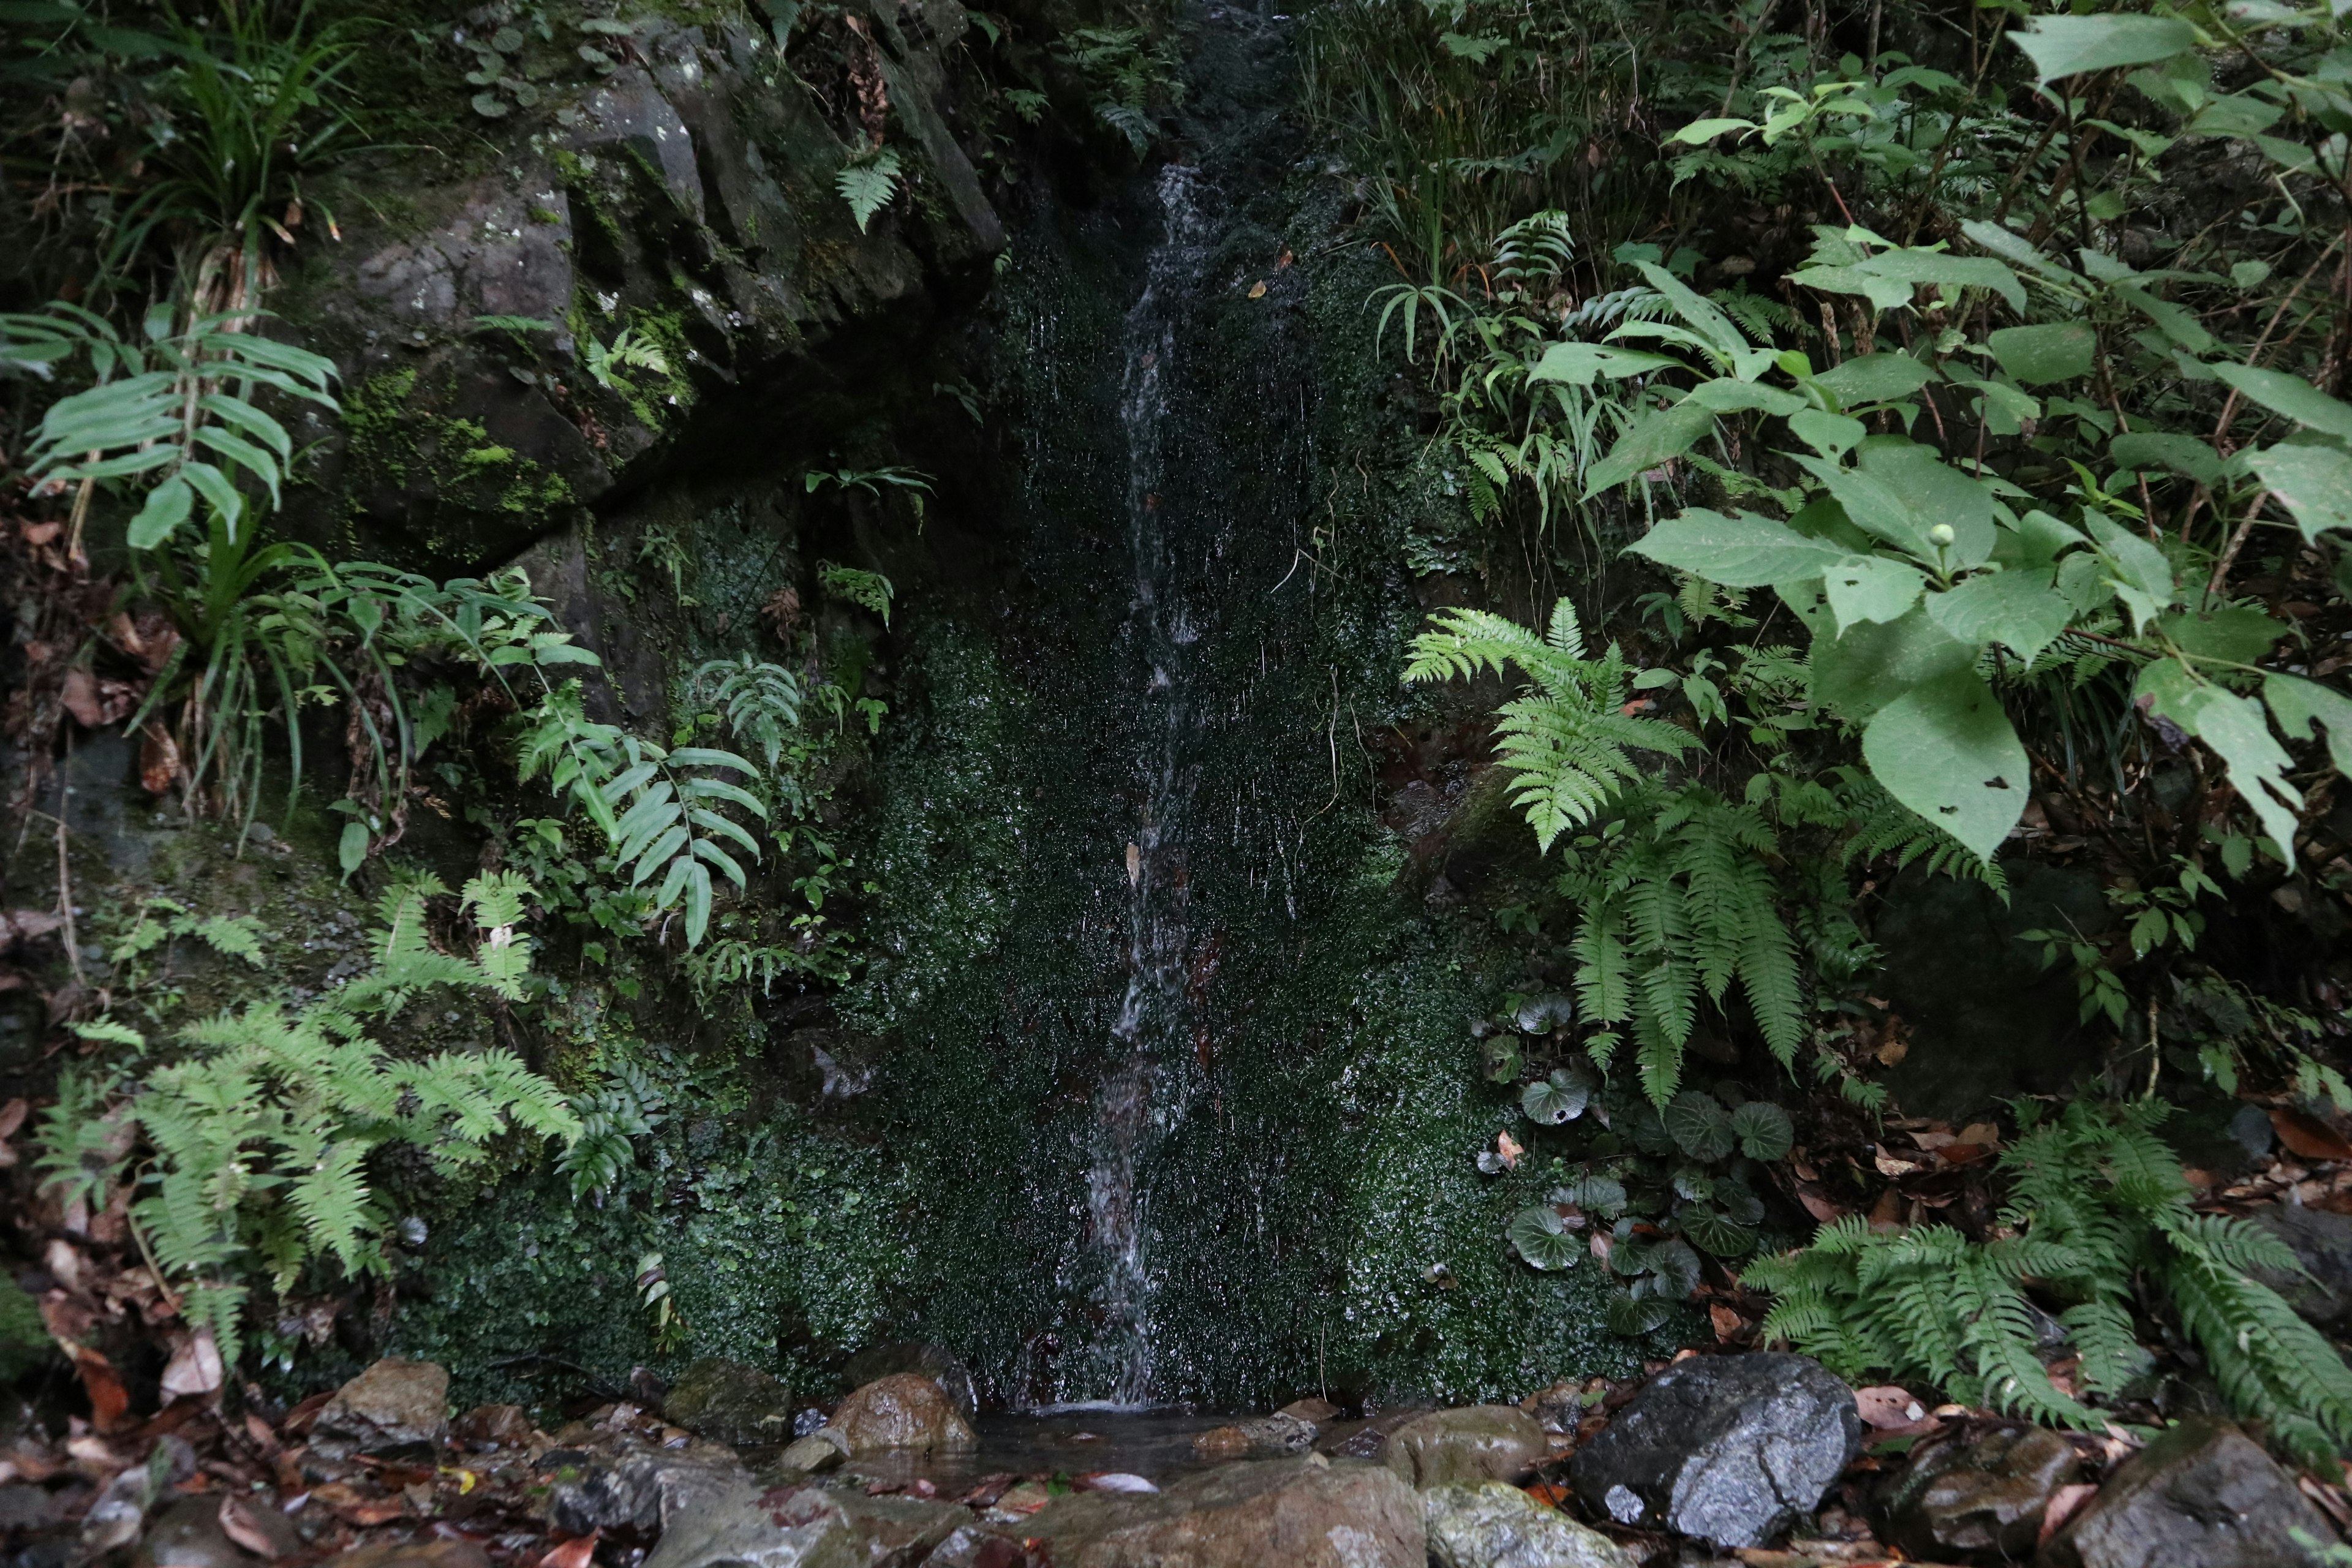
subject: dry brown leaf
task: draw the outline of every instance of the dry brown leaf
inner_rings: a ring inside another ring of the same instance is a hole
[[[2053,1495],[2045,1509],[2038,1537],[2037,1546],[2045,1543],[2063,1528],[2099,1489],[2095,1484],[2074,1483],[2059,1488]]]
[[[1262,280],[1254,284],[1248,292],[1247,297],[1254,300],[1264,297],[1267,291],[1267,285]]]
[[[1737,1311],[1724,1304],[1717,1303],[1708,1309],[1709,1319],[1717,1341],[1727,1342],[1740,1331],[1744,1321]]]
[[[216,1392],[224,1383],[224,1366],[211,1329],[204,1326],[186,1337],[174,1351],[161,1380],[161,1390],[166,1398],[202,1396]]]
[[[95,677],[87,667],[77,667],[68,671],[60,697],[61,705],[84,727],[95,729],[104,721]]]
[[[537,1568],[588,1568],[601,1531],[593,1531],[587,1535],[556,1545],[539,1559]]]
[[[1796,1194],[1801,1205],[1819,1224],[1830,1224],[1850,1212],[1829,1198],[1824,1191],[1814,1183],[1805,1182],[1797,1185]]]
[[[251,1506],[232,1494],[224,1494],[218,1510],[218,1521],[223,1531],[236,1544],[261,1557],[273,1560],[281,1555],[280,1540],[268,1531],[255,1516]]]
[[[1880,1431],[1916,1425],[1928,1417],[1927,1408],[1906,1390],[1897,1385],[1877,1385],[1854,1390],[1854,1397],[1858,1413],[1865,1425]]]
[[[2319,1119],[2288,1106],[2272,1107],[2268,1115],[2281,1143],[2297,1156],[2314,1160],[2352,1160],[2352,1145]]]

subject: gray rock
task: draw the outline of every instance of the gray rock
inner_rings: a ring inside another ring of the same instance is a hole
[[[2334,1542],[2335,1533],[2286,1473],[2256,1444],[2230,1424],[2202,1418],[2180,1422],[2117,1469],[2096,1496],[2046,1544],[2035,1560],[2038,1568],[2300,1568],[2321,1560],[2294,1539],[2297,1530],[2319,1543]]]
[[[1575,1488],[1585,1506],[1622,1523],[1666,1528],[1730,1549],[1758,1546],[1812,1509],[1862,1445],[1862,1426],[1851,1389],[1811,1359],[1781,1352],[1697,1357],[1669,1367],[1636,1394],[1606,1429],[1578,1452],[1570,1470]]]
[[[739,1564],[752,1568],[834,1568],[835,1564],[884,1568],[931,1560],[929,1554],[972,1521],[970,1511],[955,1505],[892,1496],[868,1498],[857,1489],[813,1484],[764,1490],[747,1472],[740,1472],[666,1520],[663,1534],[643,1568],[713,1568]]]
[[[1572,1379],[1561,1379],[1521,1401],[1519,1407],[1532,1416],[1546,1432],[1564,1435],[1572,1434],[1585,1413],[1582,1384]]]
[[[539,1459],[537,1468],[549,1479],[548,1514],[550,1521],[571,1535],[585,1534],[593,1530],[629,1527],[646,1531],[663,1527],[682,1512],[693,1512],[750,1476],[731,1448],[694,1439],[679,1448],[658,1447],[632,1436],[604,1438],[593,1447],[551,1449]]]
[[[707,1358],[692,1363],[667,1392],[661,1406],[665,1419],[709,1439],[740,1447],[777,1444],[790,1440],[794,1412],[791,1389],[769,1373],[739,1363]]]
[[[273,1557],[289,1557],[304,1550],[307,1545],[290,1520],[266,1500],[248,1500],[212,1493],[177,1500],[160,1510],[150,1524],[133,1560],[133,1568],[250,1568],[257,1557],[242,1547],[226,1532],[222,1517],[224,1506],[239,1510],[241,1526],[271,1542]]]
[[[1417,1488],[1518,1479],[1547,1456],[1549,1447],[1539,1424],[1525,1412],[1510,1406],[1479,1405],[1430,1412],[1408,1421],[1391,1434],[1382,1450],[1383,1460],[1398,1475]]]
[[[1916,1558],[1939,1562],[1983,1554],[2000,1560],[2021,1560],[2034,1552],[2047,1507],[2055,1491],[2075,1479],[2080,1458],[2064,1437],[2043,1428],[1992,1432],[1968,1443],[1947,1442],[1917,1454],[1895,1479],[1882,1510],[1886,1538]]]
[[[1227,1459],[1279,1458],[1302,1452],[1313,1445],[1319,1429],[1313,1421],[1279,1412],[1267,1416],[1249,1419],[1212,1429],[1195,1437],[1192,1447],[1196,1457],[1205,1459]]]
[[[2256,1269],[2254,1277],[2279,1292],[2297,1313],[2325,1331],[2339,1336],[2352,1331],[2352,1216],[2284,1202],[2253,1216],[2252,1222],[2284,1244],[2297,1258],[2308,1277]]]
[[[1542,1504],[1517,1487],[1499,1480],[1470,1485],[1442,1486],[1423,1492],[1430,1555],[1439,1568],[1638,1568],[1634,1556],[1601,1534]]]
[[[1059,1499],[1029,1519],[1024,1533],[1043,1542],[1054,1568],[1426,1568],[1426,1532],[1417,1498],[1387,1468],[1308,1457],[1234,1463],[1185,1477],[1154,1495],[1089,1491]]]
[[[934,1343],[908,1342],[872,1347],[850,1358],[843,1371],[852,1386],[866,1384],[894,1373],[908,1373],[927,1376],[939,1384],[968,1422],[978,1415],[976,1383],[967,1363],[951,1351]]]
[[[847,1439],[835,1428],[827,1426],[795,1440],[784,1448],[777,1462],[783,1468],[814,1473],[836,1468],[848,1457]]]
[[[385,1357],[344,1384],[316,1415],[310,1446],[320,1454],[337,1458],[412,1446],[439,1444],[447,1435],[448,1373],[433,1363]]]

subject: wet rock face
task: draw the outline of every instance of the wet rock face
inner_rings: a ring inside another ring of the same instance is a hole
[[[1158,1494],[1084,1493],[1060,1499],[1030,1519],[1024,1533],[1044,1541],[1055,1568],[1426,1568],[1426,1532],[1417,1498],[1389,1468],[1308,1458],[1241,1462],[1188,1477]]]
[[[834,1413],[828,1427],[840,1435],[849,1455],[904,1449],[932,1451],[968,1449],[977,1443],[971,1428],[948,1394],[931,1378],[910,1373],[888,1374],[853,1392]]]
[[[1431,1412],[1407,1422],[1390,1435],[1381,1456],[1397,1475],[1417,1488],[1515,1479],[1525,1474],[1549,1452],[1545,1434],[1533,1417],[1510,1406],[1481,1405]]]
[[[1695,1358],[1670,1367],[1640,1391],[1602,1433],[1577,1453],[1570,1475],[1584,1505],[1622,1523],[1666,1528],[1732,1549],[1759,1546],[1812,1509],[1862,1445],[1862,1426],[1850,1388],[1810,1358],[1775,1352]]]
[[[1603,1535],[1540,1503],[1519,1488],[1504,1482],[1490,1481],[1475,1485],[1438,1487],[1423,1493],[1430,1557],[1438,1568],[1637,1568],[1633,1556]]]
[[[628,1527],[649,1531],[705,1508],[749,1476],[731,1449],[695,1439],[681,1448],[656,1447],[632,1435],[601,1437],[593,1448],[552,1448],[540,1458],[537,1468],[549,1479],[548,1515],[551,1522],[569,1534],[582,1535],[595,1530]]]
[[[315,1417],[310,1447],[331,1458],[347,1458],[358,1452],[377,1452],[415,1445],[440,1443],[447,1434],[448,1373],[436,1363],[387,1358],[374,1363],[341,1387]]]
[[[1916,1458],[1895,1481],[1884,1510],[1887,1538],[1916,1559],[1941,1561],[1984,1556],[1996,1560],[2023,1559],[2035,1549],[2046,1509],[2055,1492],[2075,1478],[2080,1458],[2063,1437],[2043,1428],[1991,1433],[1967,1444],[1945,1443]]]
[[[2319,1559],[2294,1538],[2297,1530],[2318,1542],[2333,1542],[2336,1536],[2284,1471],[2237,1427],[2217,1421],[2191,1419],[2169,1430],[2117,1469],[2090,1503],[2048,1542],[2035,1560],[2038,1568],[2297,1568]]]
[[[665,1418],[702,1436],[739,1447],[770,1446],[791,1440],[794,1413],[790,1388],[770,1374],[740,1363],[714,1358],[692,1363],[667,1394],[662,1406]]]
[[[2296,1312],[2324,1331],[2339,1335],[2352,1330],[2352,1216],[2284,1203],[2253,1217],[2253,1222],[2287,1247],[2294,1253],[2308,1277],[2257,1269],[2255,1277],[2279,1292]]]

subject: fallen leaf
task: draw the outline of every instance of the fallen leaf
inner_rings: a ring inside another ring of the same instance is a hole
[[[2273,1107],[2268,1115],[2281,1143],[2299,1157],[2315,1160],[2352,1160],[2352,1145],[2316,1118],[2290,1107]]]
[[[1291,248],[1285,245],[1276,259],[1276,267],[1277,270],[1286,268],[1292,265],[1295,259]]]
[[[1137,886],[1139,882],[1141,858],[1139,846],[1130,841],[1126,847],[1125,858],[1126,868],[1131,888]]]
[[[1957,1138],[1960,1143],[1981,1145],[1990,1148],[1997,1148],[2001,1141],[1997,1124],[1987,1122],[1975,1122],[1965,1126]]]
[[[161,729],[151,724],[142,724],[140,731],[142,739],[140,765],[142,785],[149,794],[159,796],[167,793],[181,778],[184,769],[180,752],[172,737]]]
[[[264,1558],[274,1560],[281,1554],[279,1540],[266,1531],[247,1503],[232,1494],[224,1494],[218,1510],[218,1521],[223,1531],[236,1544]]]
[[[1870,1224],[1874,1229],[1887,1228],[1902,1228],[1904,1207],[1902,1194],[1895,1189],[1890,1186],[1881,1195],[1870,1213]]]
[[[1925,1419],[1928,1413],[1927,1407],[1906,1390],[1897,1385],[1877,1385],[1855,1390],[1854,1396],[1858,1413],[1864,1424],[1874,1428],[1885,1430],[1914,1425]]]
[[[58,537],[62,531],[62,524],[57,521],[31,522],[20,523],[21,533],[26,543],[37,548],[46,545]]]
[[[203,1326],[186,1338],[175,1350],[162,1377],[161,1391],[167,1398],[206,1395],[219,1389],[224,1383],[224,1367],[211,1328]]]
[[[1939,1158],[1951,1164],[1967,1164],[1990,1156],[1995,1151],[1984,1144],[1957,1142],[1939,1150]]]
[[[1524,1152],[1524,1147],[1512,1138],[1507,1131],[1498,1131],[1496,1142],[1496,1153],[1507,1168],[1515,1168],[1517,1161]]]
[[[1575,1494],[1570,1487],[1556,1481],[1539,1481],[1529,1485],[1524,1489],[1528,1495],[1538,1502],[1549,1507],[1563,1508]]]
[[[1811,1182],[1802,1182],[1796,1187],[1796,1194],[1801,1204],[1818,1224],[1830,1224],[1850,1212],[1829,1198],[1819,1185]]]
[[[1738,1332],[1744,1321],[1737,1311],[1718,1302],[1708,1309],[1709,1319],[1718,1342],[1728,1342]]]
[[[20,1096],[10,1100],[4,1106],[0,1106],[0,1141],[11,1138],[21,1128],[28,1113],[28,1101]]]
[[[537,1568],[587,1568],[592,1562],[595,1546],[601,1533],[599,1530],[555,1546],[539,1559]]]
[[[1888,1151],[1885,1146],[1880,1145],[1874,1156],[1874,1164],[1880,1173],[1889,1177],[1898,1177],[1914,1173],[1927,1168],[1923,1163],[1908,1161]]]
[[[88,668],[77,666],[67,673],[60,698],[61,705],[85,728],[98,728],[104,721],[95,677]]]
[[[2058,1488],[2045,1508],[2037,1540],[2037,1547],[2049,1542],[2099,1489],[2095,1484],[2075,1483]]]
[[[1252,300],[1256,300],[1265,296],[1267,291],[1267,285],[1262,280],[1254,284],[1248,292],[1247,297]]]

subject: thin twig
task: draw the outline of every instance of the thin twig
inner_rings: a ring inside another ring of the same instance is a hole
[[[82,987],[87,984],[79,944],[69,870],[68,831],[66,817],[69,790],[71,743],[69,736],[66,744],[65,764],[57,773],[58,791],[58,810],[54,819],[58,872],[59,909],[63,924],[66,949],[76,984]]]
[[[2260,511],[2271,494],[2267,489],[2258,493],[2242,519],[2214,568],[2206,588],[2206,597],[2209,601],[2219,597],[2236,556],[2249,537]]]

